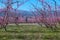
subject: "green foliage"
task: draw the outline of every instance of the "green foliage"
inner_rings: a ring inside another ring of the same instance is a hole
[[[51,30],[51,29],[45,27],[41,27],[37,25],[22,25],[18,26],[14,25],[8,25],[7,28],[8,31],[6,32],[4,29],[0,29],[0,40],[59,40],[60,38],[60,30],[59,32],[60,28],[60,27],[55,30]]]

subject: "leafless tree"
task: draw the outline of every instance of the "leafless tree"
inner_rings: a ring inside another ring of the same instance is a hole
[[[10,10],[15,10],[15,11],[17,15],[17,10],[16,12],[17,9],[18,8],[24,4],[27,2],[28,2],[28,0],[24,0],[26,1],[22,0],[25,1],[20,3],[19,5],[19,2],[21,2],[16,0],[16,2],[13,2],[13,0],[6,0],[6,2],[2,2],[5,0],[1,0],[2,1],[0,3],[4,4],[6,6],[4,10],[5,14],[4,18],[3,19],[3,23],[2,21],[1,26],[2,28],[2,25],[5,30],[6,31],[7,31],[6,28],[8,24],[9,18]],[[13,3],[17,3],[17,8],[16,9],[14,9],[12,8],[12,4],[15,4]],[[18,17],[15,17],[15,23],[17,24]]]
[[[40,15],[42,16],[42,22],[41,19],[40,20],[41,22],[39,22],[39,25],[40,23],[44,24],[47,28],[50,28],[53,29],[53,26],[55,26],[55,28],[57,28],[57,24],[56,21],[53,21],[53,18],[51,18],[49,21],[50,21],[50,23],[48,21],[46,16],[47,12],[48,12],[49,15],[48,17],[50,17],[50,14],[52,14],[52,12],[51,12],[51,6],[47,2],[44,2],[44,0],[37,0],[42,3],[42,6],[43,6],[43,10],[42,9],[39,11],[38,8],[36,8],[36,6],[33,3],[31,3],[32,5],[38,12],[40,12]],[[46,11],[46,9],[45,10],[46,6],[48,6],[48,11]],[[55,10],[56,10],[56,2],[54,1],[55,2]],[[44,4],[46,4],[45,6]],[[57,13],[56,13],[57,14]],[[56,20],[56,19],[55,19]],[[52,21],[51,21],[52,20]],[[53,22],[52,21],[53,21]],[[51,22],[52,22],[52,23]]]

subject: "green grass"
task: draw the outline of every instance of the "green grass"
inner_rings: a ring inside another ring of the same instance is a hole
[[[51,29],[45,27],[41,27],[37,25],[22,25],[18,26],[14,25],[15,26],[11,25],[8,25],[7,28],[8,31],[6,32],[4,29],[0,29],[0,40],[60,40],[60,26],[59,28],[55,30],[51,30]]]

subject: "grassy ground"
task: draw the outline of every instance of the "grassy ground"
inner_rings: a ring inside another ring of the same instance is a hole
[[[41,27],[37,25],[22,25],[18,26],[14,25],[13,27],[13,25],[9,25],[8,27],[7,25],[7,31],[8,29],[7,33],[4,29],[0,29],[0,40],[60,40],[60,28],[56,29],[57,30],[52,30],[48,28],[44,27]]]

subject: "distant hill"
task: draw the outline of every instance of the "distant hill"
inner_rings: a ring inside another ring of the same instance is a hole
[[[35,15],[30,11],[21,10],[17,10],[17,14],[15,15],[19,16],[20,15],[24,17],[31,17]],[[0,16],[4,16],[5,14],[3,11],[6,9],[0,9]],[[12,10],[9,12],[12,12],[8,14],[11,16],[12,16],[12,14],[16,11]],[[39,15],[37,11],[36,13],[37,17]]]
[[[17,15],[16,13],[15,16],[19,16],[28,17],[32,17],[33,16],[34,18],[34,14],[30,11],[22,10],[15,10],[17,11]],[[3,11],[6,9],[0,9],[0,16],[4,16],[5,14]],[[9,16],[13,16],[15,12],[14,10],[10,10],[9,12]],[[35,11],[35,16],[39,16],[41,14],[39,12]],[[55,11],[51,11],[52,15],[54,15]],[[60,11],[58,10],[57,12],[60,17]],[[47,16],[49,13],[50,12],[47,12]]]

